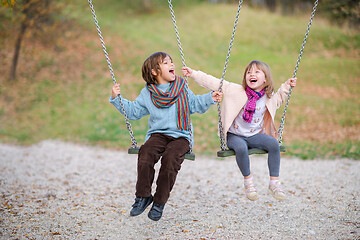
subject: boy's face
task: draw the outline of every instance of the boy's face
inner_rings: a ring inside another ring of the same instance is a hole
[[[152,73],[155,77],[156,78],[159,85],[174,81],[175,79],[175,66],[170,57],[168,56],[166,56],[163,60],[163,62],[159,64],[161,72],[160,74],[157,74],[155,70],[153,68]]]
[[[256,67],[256,65],[254,65],[247,71],[246,76],[246,82],[249,87],[253,90],[258,92],[262,90],[265,86],[266,80],[264,72]]]

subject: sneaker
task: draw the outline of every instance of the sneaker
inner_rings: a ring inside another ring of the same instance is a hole
[[[151,204],[153,200],[153,196],[151,194],[150,197],[137,197],[135,198],[135,202],[132,206],[132,208],[130,212],[130,216],[135,216],[139,215]]]
[[[272,195],[275,199],[281,200],[285,200],[286,199],[285,194],[281,187],[280,183],[281,182],[277,180],[274,184],[269,184],[268,193]]]
[[[158,221],[162,216],[163,211],[165,204],[159,204],[155,202],[154,202],[148,214],[148,216],[151,220],[156,221]]]
[[[248,180],[244,181],[244,184],[246,196],[249,200],[253,201],[258,200],[259,197],[258,196],[257,191],[255,187],[255,183],[254,185],[253,180]]]

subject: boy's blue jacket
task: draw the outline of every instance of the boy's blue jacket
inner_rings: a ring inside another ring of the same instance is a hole
[[[160,133],[177,138],[182,137],[193,143],[193,139],[190,139],[189,131],[185,130],[181,130],[177,128],[177,124],[176,113],[177,115],[176,103],[166,108],[158,108],[152,103],[150,93],[146,87],[141,90],[141,92],[134,102],[121,97],[127,115],[130,120],[137,120],[147,115],[151,115],[148,122],[149,129],[146,135],[145,142],[154,133]],[[211,105],[215,104],[211,95],[211,92],[201,95],[195,95],[189,88],[189,101],[190,113],[192,114],[196,112],[203,113],[207,111]],[[112,104],[122,113],[119,97],[118,95],[114,100],[111,95],[109,102]],[[157,85],[159,89],[164,92],[169,88],[170,84]]]

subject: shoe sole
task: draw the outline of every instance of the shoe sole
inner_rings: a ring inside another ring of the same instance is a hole
[[[144,212],[147,207],[153,202],[153,198],[152,196],[146,204],[142,211],[138,213],[134,214],[130,212],[130,216],[137,216]]]
[[[256,196],[251,198],[247,196],[246,196],[249,200],[254,201],[258,200],[259,198],[259,197],[257,194]]]
[[[161,219],[162,215],[163,209],[161,211],[161,215],[158,217],[151,216],[153,215],[151,214],[153,209],[154,208],[151,208],[148,214],[148,218],[149,218],[154,221],[157,221]],[[154,210],[155,212],[155,209]]]
[[[159,218],[156,218],[152,217],[149,213],[148,216],[151,220],[156,221],[157,221],[161,219],[161,215]]]

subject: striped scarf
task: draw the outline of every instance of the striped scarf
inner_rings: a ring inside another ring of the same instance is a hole
[[[159,90],[156,84],[147,84],[147,88],[150,92],[151,99],[154,105],[159,108],[165,108],[169,107],[175,103],[177,108],[177,128],[183,130],[189,130],[189,111],[188,98],[184,88],[186,81],[182,78],[177,75],[173,82],[170,82],[170,86],[166,92]]]
[[[245,121],[246,122],[251,123],[253,116],[254,112],[255,114],[256,105],[256,101],[260,99],[265,93],[264,89],[259,92],[257,92],[253,90],[249,87],[247,85],[246,90],[246,94],[249,100],[248,101],[244,110],[243,114],[243,118]]]

